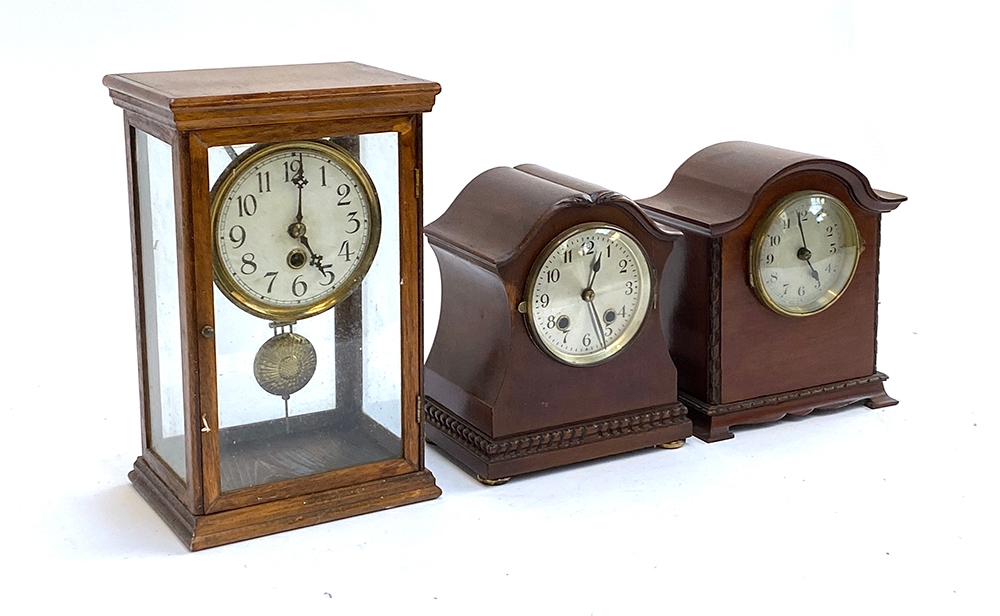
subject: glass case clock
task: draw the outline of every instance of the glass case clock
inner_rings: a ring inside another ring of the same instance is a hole
[[[440,86],[434,83],[354,63],[109,75],[104,80],[115,103],[124,109],[132,222],[144,450],[129,475],[133,485],[192,550],[433,498],[441,493],[423,463],[420,270],[421,264],[421,114],[430,110]]]
[[[885,374],[876,370],[879,241],[882,215],[895,209],[906,197],[873,189],[859,170],[839,161],[748,142],[727,142],[707,147],[686,160],[660,194],[638,201],[649,216],[685,232],[676,249],[679,258],[668,265],[663,277],[664,323],[679,376],[680,397],[688,407],[696,436],[709,442],[732,438],[731,426],[765,422],[861,402],[875,409],[897,403],[884,390]]]
[[[651,222],[634,203],[618,193],[533,165],[488,170],[470,182],[444,214],[424,229],[439,261],[442,279],[442,310],[437,333],[425,367],[428,438],[483,482],[493,485],[525,473],[652,446],[679,447],[691,433],[691,424],[677,395],[675,371],[660,326],[656,282],[678,233]]]

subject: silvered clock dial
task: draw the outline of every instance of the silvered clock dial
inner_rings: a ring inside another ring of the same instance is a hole
[[[529,276],[525,299],[529,328],[538,346],[555,359],[571,365],[586,366],[606,361],[624,349],[638,332],[650,308],[652,295],[651,270],[646,254],[635,239],[622,229],[602,223],[586,223],[568,229],[547,245],[536,261]]]
[[[854,274],[861,249],[857,227],[847,208],[837,198],[821,192],[801,191],[787,196],[770,209],[754,230],[750,248],[750,281],[759,298],[772,310],[789,316],[804,316],[814,314],[828,308],[843,294]]]
[[[257,316],[283,322],[314,316],[330,308],[352,292],[370,267],[378,246],[380,230],[380,207],[374,187],[361,165],[343,149],[329,142],[298,141],[263,146],[244,153],[224,172],[212,194],[215,277],[221,291],[240,308]]]

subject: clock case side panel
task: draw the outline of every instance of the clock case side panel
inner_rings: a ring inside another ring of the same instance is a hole
[[[661,277],[660,291],[661,303],[661,321],[671,354],[677,368],[679,390],[702,399],[717,402],[719,395],[719,361],[721,342],[715,330],[720,316],[720,285],[721,273],[720,240],[689,232],[675,242],[674,249]]]
[[[422,394],[421,339],[422,307],[420,289],[422,243],[419,239],[420,204],[418,190],[420,136],[419,115],[335,121],[303,122],[255,127],[214,129],[194,132],[191,137],[191,158],[202,161],[209,147],[261,141],[285,141],[390,132],[397,133],[399,146],[401,359],[402,363],[401,394],[402,458],[324,472],[318,474],[240,489],[222,493],[218,456],[218,415],[216,398],[202,396],[201,404],[207,430],[201,432],[206,457],[204,471],[206,512],[215,513],[242,508],[250,508],[248,521],[266,515],[264,504],[292,501],[306,494],[327,494],[330,499],[340,492],[347,499],[352,486],[389,477],[409,478],[424,483],[423,474],[433,478],[424,468],[421,426],[418,420],[418,408]],[[201,297],[198,310],[200,326],[214,327],[213,279],[210,242],[205,242],[198,263],[198,283],[205,292]],[[207,165],[199,165],[191,183],[199,186],[197,210],[200,228],[207,238],[212,237],[208,195]],[[201,374],[204,392],[216,392],[214,339],[202,337],[200,341],[204,363]],[[423,501],[440,495],[440,489],[433,485],[415,490],[402,504]],[[342,517],[365,512],[350,505]]]
[[[482,263],[432,238],[428,238],[441,270],[441,313],[438,327],[425,367],[426,391],[429,401],[439,406],[443,406],[486,433],[493,432],[491,411],[507,371],[511,330],[507,291],[498,273]]]
[[[193,338],[194,316],[192,290],[194,282],[190,259],[192,244],[190,234],[190,211],[186,209],[189,202],[183,192],[186,149],[185,136],[172,128],[126,110],[124,114],[132,238],[133,269],[139,363],[142,430],[142,452],[129,476],[138,491],[145,496],[153,491],[169,495],[173,509],[183,509],[186,515],[202,513],[201,453],[199,439],[193,437],[199,426],[197,418],[197,385],[190,377],[197,372]],[[178,268],[178,301],[181,317],[182,398],[183,402],[185,477],[181,478],[152,448],[150,405],[148,351],[149,338],[145,328],[146,322],[144,260],[151,247],[143,246],[140,231],[140,201],[137,177],[136,129],[171,145]]]

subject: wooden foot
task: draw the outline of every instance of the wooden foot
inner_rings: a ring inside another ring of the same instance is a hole
[[[898,400],[892,398],[883,392],[873,395],[873,396],[864,402],[866,406],[873,409],[893,406],[898,404]]]

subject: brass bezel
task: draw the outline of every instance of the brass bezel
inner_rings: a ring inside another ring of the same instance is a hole
[[[279,322],[299,320],[317,315],[330,309],[354,292],[366,275],[374,259],[380,242],[381,230],[381,207],[374,184],[364,167],[342,147],[330,141],[314,141],[299,140],[258,145],[249,149],[230,162],[211,191],[210,195],[213,239],[213,272],[217,287],[236,306],[255,316]],[[262,159],[287,150],[309,150],[320,154],[339,164],[354,177],[368,201],[368,228],[365,252],[345,281],[333,287],[330,293],[311,302],[293,306],[277,306],[246,294],[230,273],[221,263],[218,226],[222,204],[236,180]]]
[[[559,234],[544,247],[532,265],[525,287],[523,296],[526,309],[524,314],[529,333],[536,346],[547,355],[560,362],[575,367],[588,367],[598,365],[612,359],[632,343],[648,317],[653,304],[653,273],[648,254],[642,245],[628,232],[617,226],[601,222],[588,222],[573,226]],[[636,317],[613,344],[586,355],[571,355],[551,346],[536,329],[533,304],[530,300],[532,290],[545,262],[558,246],[575,235],[595,231],[607,231],[619,233],[635,256],[642,263],[638,263],[640,274],[640,298]]]
[[[863,248],[859,232],[853,217],[845,204],[830,194],[814,190],[805,190],[792,193],[784,197],[773,205],[755,227],[751,236],[749,254],[749,278],[751,286],[760,300],[770,309],[780,314],[793,317],[804,317],[813,315],[828,309],[843,295],[853,279]],[[845,246],[854,248],[854,254],[849,273],[842,287],[835,292],[832,287],[815,302],[808,305],[813,308],[803,308],[793,309],[779,304],[766,292],[760,269],[759,261],[768,230],[774,222],[791,204],[812,197],[821,197],[827,200],[832,209],[836,210],[844,226]],[[822,298],[829,298],[821,303]]]

